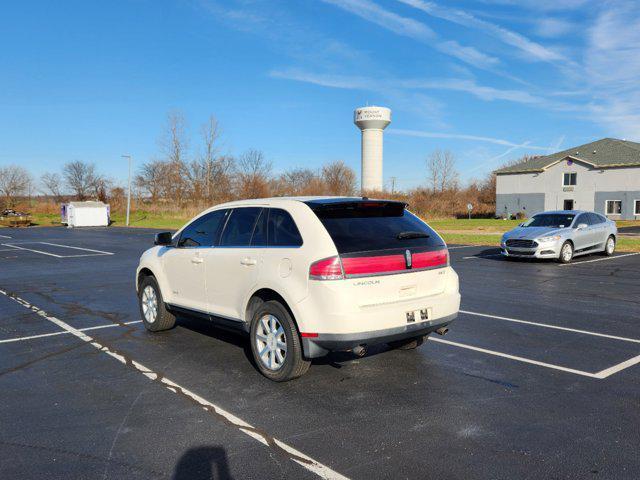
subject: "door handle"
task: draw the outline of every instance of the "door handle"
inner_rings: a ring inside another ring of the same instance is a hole
[[[242,265],[251,266],[256,265],[258,260],[250,258],[246,257],[247,258],[243,258],[240,262]]]
[[[204,259],[199,257],[192,257],[191,262],[195,264],[200,264],[204,262]]]

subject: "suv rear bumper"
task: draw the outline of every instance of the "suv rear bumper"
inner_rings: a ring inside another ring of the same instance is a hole
[[[428,334],[442,327],[447,325],[457,317],[457,313],[429,321],[405,325],[400,327],[364,332],[337,334],[320,334],[316,337],[309,338],[305,337],[302,338],[302,344],[305,357],[310,358],[315,358],[323,356],[332,351],[348,351],[360,345],[374,345],[394,341],[407,339]]]

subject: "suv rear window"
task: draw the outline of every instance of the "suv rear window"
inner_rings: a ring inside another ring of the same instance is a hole
[[[343,254],[368,251],[407,248],[425,248],[444,247],[443,243],[437,234],[427,225],[417,217],[404,208],[404,204],[397,202],[364,202],[337,203],[319,206],[308,204],[314,211],[332,238],[339,253]]]

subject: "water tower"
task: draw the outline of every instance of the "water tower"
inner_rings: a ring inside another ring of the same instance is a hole
[[[383,190],[383,130],[391,123],[391,110],[385,107],[371,106],[355,109],[354,116],[354,122],[358,128],[362,131],[361,150],[361,190]]]

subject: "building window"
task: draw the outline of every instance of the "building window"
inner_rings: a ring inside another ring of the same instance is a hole
[[[609,215],[620,215],[622,212],[622,201],[620,200],[607,200],[606,203],[606,214]]]
[[[640,215],[640,200],[635,200],[634,203],[634,214],[636,215]]]
[[[577,173],[573,172],[574,173],[564,173],[563,176],[563,186],[576,186],[577,182]]]

